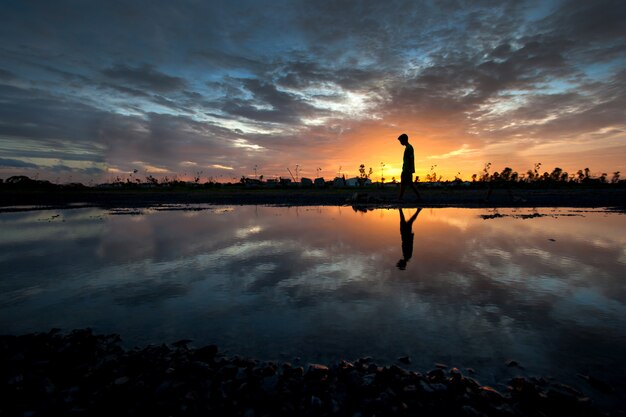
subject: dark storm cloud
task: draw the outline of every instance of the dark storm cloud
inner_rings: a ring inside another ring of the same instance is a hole
[[[0,84],[0,132],[0,136],[27,139],[55,140],[62,139],[80,143],[81,142],[89,143],[95,139],[93,134],[102,121],[104,113],[90,106],[71,99],[63,98],[39,89],[26,89]]]
[[[19,160],[12,159],[0,158],[0,167],[19,168],[38,168],[38,165],[26,162]]]
[[[590,2],[583,0],[564,1],[559,9],[541,22],[544,27],[559,36],[582,40],[588,42],[601,42],[618,40],[626,38],[626,27],[624,23],[626,19],[626,4],[619,0],[603,0]]]
[[[171,76],[159,71],[149,64],[143,64],[142,66],[134,68],[122,64],[118,64],[111,68],[106,69],[102,71],[109,78],[123,82],[142,88],[157,92],[166,92],[177,91],[185,88],[186,84],[182,78]]]
[[[11,80],[15,79],[15,75],[12,73],[1,68],[0,69],[0,80]]]
[[[295,95],[278,90],[275,85],[271,84],[255,79],[244,79],[239,80],[243,88],[252,95],[252,99],[247,100],[241,99],[234,100],[226,98],[221,109],[232,115],[243,117],[254,120],[279,123],[299,123],[300,117],[316,112],[314,108],[300,99]]]

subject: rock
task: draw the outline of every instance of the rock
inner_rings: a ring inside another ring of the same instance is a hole
[[[483,417],[486,415],[483,413],[479,412],[472,407],[468,405],[464,405],[461,409],[464,415],[468,417]]]
[[[409,375],[409,372],[406,370],[402,368],[395,365],[391,365],[388,370],[392,375],[403,376],[403,377]]]
[[[327,373],[330,371],[329,370],[328,366],[320,364],[309,364],[309,368],[308,371],[311,372],[316,372]]]
[[[203,362],[211,363],[214,359],[218,352],[217,346],[213,345],[208,345],[195,350],[193,354],[196,359]]]
[[[181,349],[187,349],[187,345],[193,341],[189,339],[181,339],[171,344],[176,348]]]
[[[374,374],[367,374],[363,376],[361,380],[361,383],[363,387],[371,387],[374,383],[376,379],[376,375]]]
[[[435,393],[443,393],[447,391],[448,391],[448,387],[444,384],[440,383],[433,383],[435,384],[430,384],[431,387]]]
[[[520,369],[524,369],[517,361],[513,360],[509,360],[506,362],[506,366],[509,367],[518,367]]]
[[[403,387],[403,392],[410,394],[417,392],[417,388],[414,384],[410,384]]]
[[[212,369],[211,368],[207,363],[200,361],[193,361],[192,364],[195,369],[199,371],[206,372],[210,371]]]
[[[433,388],[428,383],[424,381],[420,381],[419,383],[422,391],[423,392],[427,394],[432,394],[435,392]]]
[[[448,367],[446,364],[440,363],[436,363],[434,364],[436,368],[445,369],[449,368]]]
[[[445,374],[443,370],[439,368],[429,371],[426,375],[430,383],[431,382],[440,382],[444,380],[445,378]]]
[[[502,402],[506,399],[505,398],[500,392],[489,386],[481,386],[480,389],[481,395],[487,399],[498,403]]]
[[[449,373],[453,379],[460,379],[462,378],[462,374],[460,370],[458,368],[454,367],[450,369]]]
[[[273,376],[268,376],[263,378],[261,381],[260,385],[262,390],[267,393],[273,395],[278,393],[278,389],[279,379],[278,375],[271,375]]]
[[[399,362],[407,365],[412,363],[409,356],[402,356],[397,359],[398,361]]]
[[[314,409],[318,409],[322,407],[322,403],[323,404],[321,399],[315,396],[311,396],[310,401],[311,407]]]
[[[602,392],[606,393],[610,393],[614,392],[614,388],[607,383],[589,375],[577,374],[577,376],[585,380],[592,387]]]
[[[123,385],[129,382],[129,378],[126,376],[121,377],[117,378],[114,382],[115,385]]]

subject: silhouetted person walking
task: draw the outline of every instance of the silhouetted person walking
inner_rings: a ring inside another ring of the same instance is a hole
[[[412,146],[409,142],[408,136],[405,134],[401,134],[398,138],[401,144],[405,147],[401,177],[401,181],[399,199],[402,201],[406,187],[409,186],[415,193],[418,202],[421,201],[420,195],[412,179],[412,175],[415,171],[414,156],[414,150]]]
[[[413,250],[414,234],[412,231],[412,227],[413,223],[422,209],[418,208],[411,218],[406,222],[403,211],[400,207],[399,209],[400,219],[400,229],[402,244],[402,250],[403,258],[398,261],[397,264],[398,269],[405,270],[407,263],[412,256]]]

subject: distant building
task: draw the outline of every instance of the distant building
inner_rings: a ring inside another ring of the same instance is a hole
[[[344,187],[346,186],[346,182],[345,178],[339,177],[335,177],[333,181],[333,187],[338,188]]]
[[[346,180],[346,186],[349,187],[359,187],[361,183],[361,179],[358,177],[354,177]],[[369,179],[365,179],[364,183],[363,184],[364,186],[368,186],[372,184],[372,181]]]
[[[325,186],[325,182],[324,178],[320,177],[315,179],[314,182],[315,187],[322,188]]]

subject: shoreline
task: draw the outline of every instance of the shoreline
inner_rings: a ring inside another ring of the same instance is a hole
[[[609,392],[612,388],[588,376],[588,388],[584,393],[575,388],[544,377],[517,376],[506,382],[506,390],[497,390],[454,368],[439,364],[427,372],[409,371],[395,364],[383,366],[374,363],[371,358],[362,358],[352,362],[341,361],[331,364],[292,365],[288,362],[264,362],[250,358],[222,355],[215,345],[193,348],[189,339],[165,345],[123,349],[119,335],[96,335],[89,329],[82,329],[63,334],[54,329],[47,333],[34,333],[18,336],[0,335],[2,387],[6,400],[0,403],[0,415],[15,415],[191,415],[292,416],[296,415],[319,416],[325,415],[352,416],[390,415],[471,416],[582,416],[623,415],[620,410],[601,412],[587,394],[593,390]],[[399,362],[410,365],[410,358],[399,358]]]

